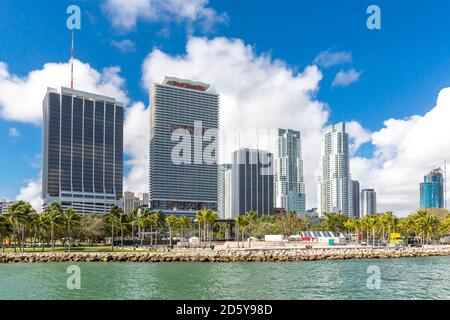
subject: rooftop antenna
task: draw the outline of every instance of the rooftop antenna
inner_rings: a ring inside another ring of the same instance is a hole
[[[71,53],[71,89],[73,89],[73,82],[74,64],[74,31],[72,31],[72,36]]]

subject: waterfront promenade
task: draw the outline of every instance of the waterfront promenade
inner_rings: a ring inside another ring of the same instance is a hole
[[[178,249],[162,252],[141,252],[137,251],[129,252],[91,252],[23,253],[10,253],[0,254],[0,263],[63,262],[166,262],[258,262],[281,261],[304,261],[350,259],[378,259],[415,257],[446,256],[450,255],[450,246],[432,246],[421,248],[354,247],[340,247],[314,248],[310,249],[302,248],[243,248],[191,249]]]

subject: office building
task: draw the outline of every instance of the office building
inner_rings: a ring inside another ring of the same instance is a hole
[[[231,206],[231,218],[244,214],[250,211],[255,211],[260,215],[272,215],[274,211],[273,172],[272,154],[266,151],[250,149],[242,149],[235,151],[232,155],[231,192],[232,205]]]
[[[298,214],[306,214],[305,191],[305,186],[303,173],[302,144],[301,136],[300,132],[289,129],[276,129],[274,152],[274,193],[275,207],[279,208],[283,208],[288,212],[294,211]]]
[[[1,200],[0,201],[0,214],[4,214],[8,213],[8,208],[15,203],[15,201]]]
[[[352,197],[352,212],[353,212],[352,216],[358,218],[360,217],[360,185],[358,181],[354,180],[352,180],[351,183],[352,191],[351,189]]]
[[[374,189],[365,189],[361,191],[361,217],[364,217],[368,215],[375,214],[377,213],[377,206],[376,193]]]
[[[321,154],[319,168],[318,197],[318,212],[320,217],[329,212],[340,212],[349,216],[353,216],[352,207],[351,178],[349,160],[349,138],[345,128],[345,123],[342,122],[328,127],[323,131],[321,142]]]
[[[444,197],[444,178],[442,170],[439,168],[431,171],[426,175],[424,177],[424,181],[420,185],[420,207],[424,209],[433,208],[444,208],[445,204]]]
[[[181,214],[193,216],[199,210],[208,208],[217,211],[218,207],[218,174],[217,157],[218,143],[217,139],[219,122],[219,95],[208,91],[209,85],[199,82],[166,77],[162,83],[154,85],[151,92],[150,126],[149,169],[149,198],[151,210],[161,210],[167,214]]]
[[[218,213],[221,218],[225,218],[226,206],[227,197],[230,198],[230,183],[226,179],[227,172],[229,176],[229,171],[231,171],[231,164],[221,164],[218,168],[218,175],[219,173],[218,180]]]
[[[113,98],[62,87],[59,93],[56,89],[49,88],[43,103],[43,150],[42,191],[43,205],[44,209],[54,202],[61,204],[63,209],[72,208],[81,213],[107,213],[112,205],[122,206],[123,182],[123,122],[124,110],[123,105]]]
[[[125,193],[124,191],[123,204],[123,208],[125,213],[128,213],[138,209],[141,209],[145,207],[149,208],[148,207],[149,202],[148,199],[148,193],[135,193],[127,191]]]

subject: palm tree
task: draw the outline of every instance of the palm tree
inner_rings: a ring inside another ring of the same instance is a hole
[[[50,230],[50,236],[51,246],[53,253],[55,250],[55,232],[59,229],[61,221],[61,218],[63,211],[59,203],[54,202],[50,204],[48,208],[45,210],[47,225]]]
[[[31,229],[33,234],[32,241],[32,246],[34,252],[35,250],[35,246],[37,238],[40,228],[39,214],[38,213],[34,211],[34,212],[30,214],[29,219],[29,225]]]
[[[250,211],[245,215],[244,216],[245,224],[247,227],[249,237],[252,237],[253,235],[254,227],[257,221],[258,215],[256,211]],[[249,243],[249,247],[250,249],[251,244],[250,240]],[[292,214],[296,217],[296,213]]]
[[[190,228],[192,225],[192,219],[187,216],[182,216],[177,219],[179,219],[180,235],[183,242],[185,242],[185,230]]]
[[[169,229],[169,241],[171,249],[172,247],[172,239],[173,231],[178,225],[178,221],[179,221],[177,217],[173,215],[166,217],[166,223]]]
[[[33,212],[32,206],[28,203],[24,201],[19,201],[11,205],[8,209],[7,218],[8,218],[13,228],[13,233],[15,237],[14,246],[14,252],[16,252],[17,242],[23,253],[25,225],[27,224],[29,215]]]
[[[165,220],[165,216],[162,210],[158,210],[153,214],[154,216],[153,218],[154,222],[156,231],[155,240],[155,244],[157,247],[158,235],[158,229],[160,229],[163,227]]]
[[[2,252],[5,253],[5,246],[3,241],[5,237],[10,237],[13,232],[13,227],[10,222],[7,218],[6,216],[0,214],[0,244],[2,248]]]
[[[428,246],[430,239],[430,237],[433,238],[439,226],[439,222],[438,218],[434,215],[430,214],[428,214],[420,218],[422,219],[421,224],[422,229],[424,236],[426,233],[426,242]]]
[[[344,223],[344,227],[348,230],[347,231],[351,233],[355,231],[356,228],[357,230],[357,219],[353,217],[352,217]]]
[[[206,236],[204,233],[202,238],[202,225],[205,225],[206,223],[206,214],[205,210],[201,210],[196,212],[196,221],[198,222],[199,226],[199,243],[201,247],[202,239],[204,236],[206,240]]]
[[[218,214],[212,210],[210,209],[206,209],[204,214],[205,218],[206,231],[207,239],[209,239],[209,244],[211,247],[212,236],[213,238],[213,225],[217,219],[218,218]]]
[[[371,227],[372,231],[372,245],[375,246],[375,237],[376,233],[375,232],[375,228],[377,227],[378,219],[378,215],[374,214],[367,216],[368,228],[370,229]]]
[[[142,215],[144,214],[139,214],[137,219],[136,224],[138,227],[138,232],[140,239],[140,245],[142,248],[144,239],[145,227],[147,226],[148,222],[148,216]]]
[[[62,224],[64,228],[65,234],[65,238],[68,239],[69,248],[69,252],[71,252],[72,228],[79,226],[81,223],[81,217],[74,209],[70,208],[69,208],[63,212],[61,218]]]
[[[122,214],[123,210],[117,206],[116,205],[112,205],[114,206],[111,206],[110,211],[108,217],[111,223],[111,228],[112,244],[112,248],[110,249],[114,250],[114,226],[116,223],[120,215]]]
[[[124,214],[122,209],[120,209],[119,215],[117,221],[117,223],[120,229],[121,233],[121,249],[123,252],[124,248],[124,233],[125,229],[130,223],[130,218],[128,214]]]

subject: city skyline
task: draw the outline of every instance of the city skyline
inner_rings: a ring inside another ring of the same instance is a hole
[[[204,2],[200,8],[209,9],[215,13],[208,22],[211,29],[201,29],[200,15],[177,20],[180,11],[164,12],[172,22],[166,25],[160,20],[148,21],[144,15],[116,16],[122,10],[105,1],[100,4],[73,1],[81,7],[83,18],[82,29],[75,32],[75,88],[117,98],[125,106],[124,141],[124,189],[145,191],[149,180],[145,173],[148,102],[148,92],[152,85],[168,75],[211,83],[223,99],[221,106],[221,127],[228,129],[289,128],[302,132],[304,140],[304,168],[308,208],[315,206],[320,133],[327,125],[345,121],[349,132],[352,178],[376,189],[379,211],[393,210],[396,215],[404,215],[419,208],[419,185],[425,172],[442,165],[443,160],[450,157],[448,120],[450,107],[448,43],[442,42],[449,23],[444,14],[445,9],[430,8],[435,19],[426,22],[421,18],[411,21],[417,31],[414,38],[408,36],[401,21],[393,20],[393,16],[402,14],[402,6],[380,0],[381,11],[389,13],[381,30],[376,33],[365,28],[365,6],[361,4],[329,4],[333,17],[319,9],[319,4],[292,4],[291,11],[301,15],[301,19],[283,19],[290,27],[281,32],[269,31],[260,18],[267,12],[274,12],[275,1],[257,9],[245,3],[238,10],[229,5]],[[0,198],[10,199],[21,198],[36,204],[40,202],[40,165],[42,157],[40,136],[42,128],[41,103],[47,87],[68,86],[70,79],[70,34],[64,25],[67,3],[51,4],[45,14],[33,4],[19,3],[5,3],[0,15],[0,31],[7,36],[0,40],[0,137],[3,150],[0,163],[3,168],[0,186]],[[27,16],[35,31],[17,23],[17,11],[12,7],[20,7],[21,15]],[[256,147],[258,142],[250,139],[245,144],[232,146],[222,153],[229,154],[240,147]],[[243,13],[249,16],[255,28],[247,28],[238,19]],[[32,51],[23,49],[36,39],[43,40]],[[413,1],[409,4],[412,14],[422,9]],[[419,26],[425,22],[434,37]],[[297,36],[307,40],[306,44],[293,41]],[[324,20],[334,28],[321,27]],[[178,23],[183,27],[176,29],[171,23]],[[341,19],[348,21],[348,25],[340,24]]]

